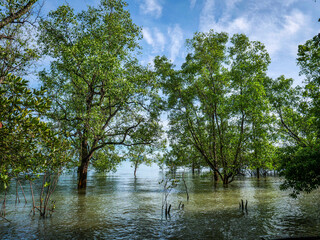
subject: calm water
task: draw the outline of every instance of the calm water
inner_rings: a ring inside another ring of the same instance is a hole
[[[11,223],[0,220],[0,239],[222,239],[257,239],[261,236],[267,237],[310,236],[320,235],[320,191],[300,196],[298,199],[291,199],[287,193],[279,190],[280,179],[273,177],[258,180],[254,178],[245,178],[239,179],[226,188],[219,184],[215,185],[210,177],[193,176],[189,173],[185,173],[185,178],[189,191],[190,199],[187,203],[184,185],[181,180],[171,192],[168,199],[172,207],[170,218],[166,219],[161,212],[163,194],[163,185],[158,183],[164,178],[164,174],[155,167],[142,167],[138,169],[137,178],[133,179],[133,171],[127,163],[117,173],[105,175],[91,173],[89,177],[86,194],[78,194],[76,187],[76,175],[68,174],[62,176],[53,198],[56,202],[56,211],[51,218],[43,219],[29,215],[31,208],[30,192],[26,189],[28,201],[26,205],[22,203],[15,205],[15,186],[11,190],[7,204],[7,217]],[[240,199],[248,200],[248,212],[242,212],[239,208]],[[181,200],[185,206],[183,210],[177,208]],[[181,172],[175,176],[181,179]]]

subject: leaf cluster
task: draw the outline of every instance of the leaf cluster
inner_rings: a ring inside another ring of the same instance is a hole
[[[27,176],[31,178],[42,172],[49,171],[54,171],[63,167],[69,156],[68,144],[64,141],[60,139],[59,135],[51,130],[43,118],[44,115],[50,107],[50,103],[49,99],[43,96],[45,91],[44,89],[36,90],[30,90],[27,86],[27,81],[13,75],[8,75],[0,86],[0,105],[3,106],[0,111],[1,126],[0,131],[0,181],[4,183],[5,187],[9,184],[10,179],[21,176]]]

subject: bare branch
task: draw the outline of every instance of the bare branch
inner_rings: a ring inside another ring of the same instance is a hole
[[[9,36],[2,34],[0,34],[0,40],[3,39],[14,40],[14,37],[13,36]]]

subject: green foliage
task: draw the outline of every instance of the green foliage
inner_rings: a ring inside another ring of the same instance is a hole
[[[160,98],[158,94],[158,83],[149,69],[140,65],[134,55],[138,47],[138,41],[141,37],[140,28],[133,23],[128,12],[124,9],[126,2],[119,0],[103,0],[98,7],[88,7],[88,9],[77,14],[67,5],[60,6],[57,10],[50,13],[48,19],[40,21],[40,41],[43,46],[43,52],[53,58],[50,70],[41,72],[40,77],[43,84],[48,90],[47,95],[53,102],[53,108],[48,116],[58,129],[71,133],[67,137],[77,151],[76,157],[80,159],[81,173],[85,167],[93,158],[93,165],[100,169],[113,169],[120,160],[119,153],[127,146],[146,144],[151,144],[159,138],[161,134],[158,122],[161,106]]]
[[[299,193],[304,191],[309,193],[320,186],[320,156],[319,145],[315,146],[299,147],[289,147],[282,149],[281,156],[281,164],[280,169],[282,169],[281,173],[285,178],[285,182],[281,185],[281,189],[292,189],[291,196],[296,197]]]
[[[0,3],[0,16],[1,22],[8,17],[14,13],[16,13],[22,10],[26,6],[29,4],[31,9],[33,4],[37,2],[37,0],[2,0]],[[7,24],[11,24],[14,23],[19,24],[19,21],[16,20],[19,20],[20,18],[24,19],[28,17],[28,15],[25,11],[25,13],[19,16],[18,15],[18,19],[17,18],[12,21],[11,21]]]
[[[200,153],[185,142],[181,142],[175,143],[172,141],[170,144],[170,150],[165,153],[164,158],[163,156],[164,161],[163,163],[171,169],[173,170],[177,168],[182,166],[185,167],[191,167],[193,171],[196,168],[200,168],[201,166],[205,166],[207,165],[203,159],[203,158]]]
[[[298,52],[298,56],[297,60],[301,70],[300,74],[306,75],[306,85],[304,91],[304,97],[307,97],[310,101],[308,105],[311,114],[313,114],[316,119],[316,123],[318,130],[318,136],[320,136],[320,33],[311,39],[307,41],[304,45],[299,45]]]
[[[50,103],[49,99],[43,96],[45,91],[44,89],[36,90],[30,90],[27,86],[27,81],[12,75],[8,75],[0,85],[0,117],[2,125],[0,129],[0,180],[6,188],[11,179],[23,175],[31,179],[39,173],[50,171],[55,171],[64,166],[68,156],[68,144],[60,138],[57,134],[53,132],[45,121],[41,119],[42,117],[50,107]]]
[[[36,18],[33,6],[37,0],[13,0],[5,0],[0,2],[0,83],[9,72],[18,75],[22,75],[26,73],[35,60],[39,59],[39,54],[38,47],[34,46],[33,42],[34,38],[34,31],[33,24],[29,24],[36,21]]]
[[[129,148],[128,149],[127,158],[131,163],[132,161],[132,165],[137,167],[141,164],[144,163],[148,165],[151,165],[152,161],[152,159],[148,154],[148,150],[150,154],[151,153],[153,152],[152,149],[148,149],[144,146],[142,145],[138,145],[136,146],[132,146]]]
[[[108,172],[112,171],[115,172],[119,164],[125,159],[115,147],[116,146],[107,146],[102,149],[103,150],[97,151],[94,155],[94,156],[91,161],[94,168],[99,172]]]
[[[236,34],[229,40],[227,33],[216,33],[211,31],[207,33],[196,33],[192,40],[187,40],[187,44],[191,52],[187,56],[181,70],[174,70],[172,64],[164,57],[155,59],[155,66],[163,85],[164,91],[168,96],[168,107],[170,111],[170,128],[169,133],[172,149],[170,153],[178,157],[183,155],[177,149],[193,149],[187,153],[192,153],[188,161],[200,156],[212,170],[219,174],[224,183],[230,183],[251,158],[260,159],[266,152],[256,150],[271,145],[268,137],[269,113],[270,105],[266,95],[267,80],[266,73],[267,67],[270,62],[270,58],[263,45],[259,42],[251,42],[244,34]]]
[[[317,129],[315,123],[316,119],[310,110],[311,105],[310,104],[311,102],[309,98],[304,97],[304,91],[298,86],[292,87],[293,79],[287,79],[283,76],[282,76],[275,80],[269,85],[270,89],[269,99],[272,104],[274,109],[278,116],[277,129],[280,138],[284,143],[289,145],[296,144],[303,146],[316,144],[317,138]]]
[[[164,140],[158,140],[160,141],[151,144],[145,145],[134,145],[127,148],[127,152],[123,157],[131,162],[131,166],[134,167],[134,176],[136,176],[136,172],[138,167],[142,164],[147,164],[145,165],[151,166],[152,163],[157,163],[161,162],[162,156],[162,154],[166,147],[166,141]]]
[[[293,190],[292,196],[296,197],[299,193],[304,191],[309,192],[319,187],[320,179],[320,154],[319,150],[320,142],[320,93],[319,89],[320,85],[320,61],[320,47],[319,34],[312,39],[308,41],[303,45],[299,45],[298,56],[298,64],[301,69],[301,74],[306,75],[306,84],[304,89],[298,88],[292,88],[289,81],[284,79],[279,80],[285,84],[277,86],[279,95],[283,100],[277,107],[282,125],[282,128],[286,130],[287,136],[286,140],[288,146],[280,150],[281,162],[280,168],[285,180],[281,187],[285,190],[289,188]]]

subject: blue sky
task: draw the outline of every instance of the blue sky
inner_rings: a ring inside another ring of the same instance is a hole
[[[295,84],[301,84],[304,78],[299,76],[299,69],[296,64],[296,57],[298,45],[304,42],[320,32],[320,24],[318,20],[320,16],[320,3],[312,0],[128,0],[128,9],[134,22],[141,27],[144,37],[141,41],[142,51],[141,62],[145,64],[150,63],[156,55],[166,55],[178,68],[182,64],[186,55],[185,40],[192,37],[195,32],[200,31],[205,32],[212,29],[218,32],[225,31],[231,35],[235,33],[244,33],[252,40],[256,40],[264,43],[271,57],[272,62],[269,68],[269,76],[274,78],[283,74],[287,77],[295,78]],[[64,0],[58,1],[46,0],[44,7],[44,13],[55,9],[60,5],[67,2],[77,11],[85,9],[87,5],[97,5],[99,0]]]

